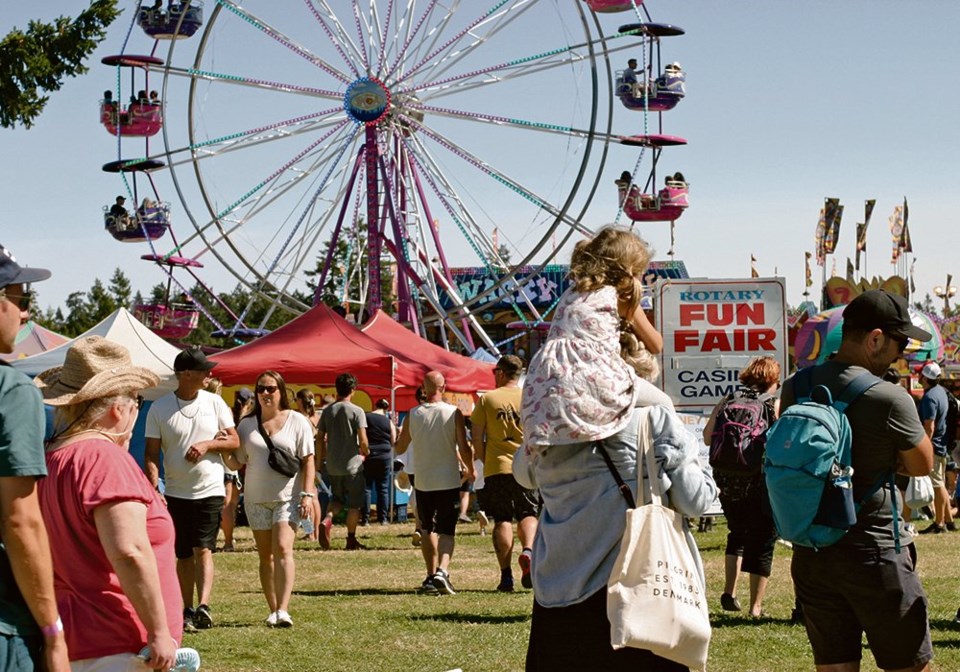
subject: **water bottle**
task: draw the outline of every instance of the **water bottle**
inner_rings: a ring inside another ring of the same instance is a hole
[[[200,668],[201,661],[199,654],[195,649],[189,648],[178,648],[176,653],[174,665],[169,672],[197,672]],[[145,661],[149,660],[151,655],[150,647],[148,646],[141,650],[138,656]]]
[[[312,534],[314,530],[314,526],[311,518],[308,517],[300,519],[299,524],[300,528],[303,530],[304,534],[308,536]]]

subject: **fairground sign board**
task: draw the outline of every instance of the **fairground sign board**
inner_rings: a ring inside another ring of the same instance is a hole
[[[778,359],[783,372],[787,372],[788,356],[785,284],[783,277],[721,280],[696,279],[661,281],[654,288],[656,323],[663,336],[664,346],[661,356],[661,388],[673,399],[677,410],[709,413],[722,398],[739,387],[738,374],[753,357],[763,355]]]

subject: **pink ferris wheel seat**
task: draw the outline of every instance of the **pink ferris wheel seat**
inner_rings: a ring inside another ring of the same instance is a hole
[[[155,135],[162,127],[163,122],[162,105],[145,102],[132,103],[127,107],[121,107],[116,101],[100,100],[100,119],[101,123],[111,135],[118,135],[136,137],[147,137]]]
[[[178,340],[187,337],[199,324],[199,310],[195,305],[187,303],[158,304],[140,304],[134,307],[134,316],[146,326],[159,336],[166,339]]]
[[[635,3],[631,0],[584,0],[592,11],[600,13],[613,13],[627,11],[633,9],[634,5],[639,6],[643,4],[643,0],[637,0]]]

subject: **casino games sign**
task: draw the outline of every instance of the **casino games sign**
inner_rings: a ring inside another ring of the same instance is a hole
[[[709,412],[724,396],[739,388],[738,374],[754,356],[769,356],[779,360],[784,376],[787,371],[788,357],[785,282],[784,278],[756,278],[740,280],[683,280],[659,281],[654,290],[656,322],[663,336],[664,346],[661,356],[661,387],[673,400],[677,409],[692,412]]]

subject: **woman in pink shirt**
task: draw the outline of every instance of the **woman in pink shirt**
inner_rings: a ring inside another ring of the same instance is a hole
[[[164,504],[127,450],[142,400],[139,391],[158,385],[159,378],[147,369],[133,366],[127,349],[99,336],[80,339],[68,350],[64,365],[44,372],[35,379],[47,403],[56,407],[56,433],[47,448],[48,477],[39,482],[40,505],[49,534],[58,542],[52,546],[57,604],[62,616],[72,670],[94,669],[110,671],[136,669],[132,658],[147,646],[151,654],[144,667],[163,671],[172,668],[182,633],[181,597],[175,568],[173,524]]]

